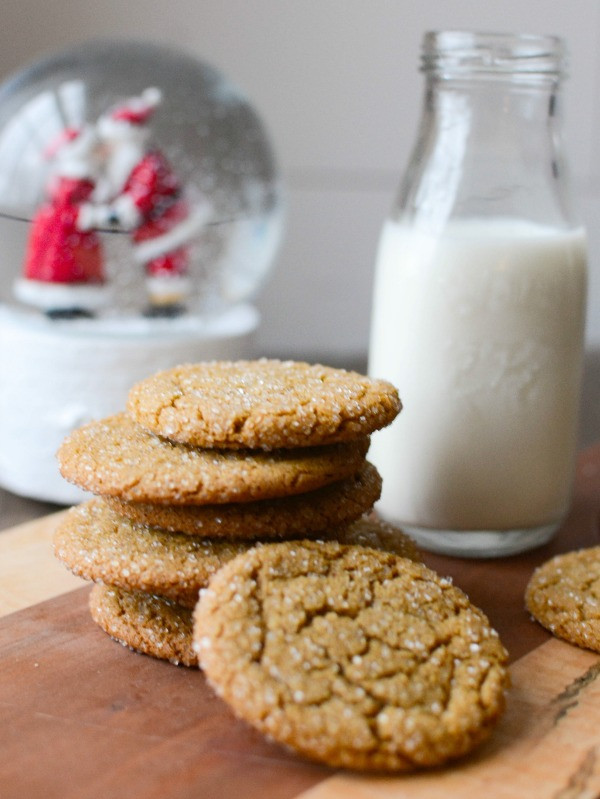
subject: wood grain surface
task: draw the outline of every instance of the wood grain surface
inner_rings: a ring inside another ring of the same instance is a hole
[[[55,513],[34,521],[26,522],[11,529],[0,532],[0,617],[79,587],[82,582],[53,557],[52,540],[53,532],[58,522],[64,515],[64,511]]]
[[[598,543],[600,523],[600,444],[580,457],[572,512],[554,542],[534,552],[501,560],[479,561],[427,556],[429,565],[452,577],[489,616],[511,652],[513,686],[509,694],[507,712],[491,740],[473,756],[447,768],[411,775],[381,777],[338,772],[306,762],[265,739],[232,716],[227,707],[210,692],[201,673],[135,654],[113,642],[92,622],[87,609],[88,586],[18,611],[0,619],[0,799],[101,799],[109,798],[182,799],[255,799],[336,799],[426,797],[516,799],[589,799],[600,795],[600,656],[553,639],[529,618],[523,607],[523,590],[533,568],[553,553]],[[36,522],[51,528],[57,517]]]

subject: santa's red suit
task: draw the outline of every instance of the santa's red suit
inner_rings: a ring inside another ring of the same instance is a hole
[[[146,286],[152,307],[156,309],[181,307],[190,288],[188,274],[191,242],[205,223],[208,211],[207,206],[190,208],[178,179],[168,161],[160,151],[148,149],[146,145],[150,132],[148,124],[163,95],[158,88],[150,87],[139,96],[130,98],[99,119],[96,127],[108,154],[103,180],[94,197],[97,204],[95,215],[97,225],[111,224],[131,232],[134,260],[143,266],[146,277]]]
[[[31,225],[21,277],[14,284],[15,295],[22,301],[46,311],[50,315],[88,315],[106,302],[107,291],[102,248],[97,233],[84,221],[84,209],[95,188],[94,133],[88,129],[76,129],[66,128],[46,152],[48,158],[54,160],[53,174],[47,187],[47,198],[36,212]]]
[[[90,180],[70,177],[56,177],[52,182],[48,201],[37,212],[32,223],[23,270],[24,277],[29,280],[51,283],[76,284],[101,284],[105,282],[102,253],[99,238],[95,231],[78,229],[78,220],[81,204],[89,199],[95,185]]]
[[[143,262],[148,276],[157,277],[170,277],[187,275],[189,260],[188,248],[184,244],[189,238],[188,234],[182,235],[189,217],[189,204],[181,195],[181,186],[166,158],[158,151],[151,151],[143,156],[130,173],[119,198],[115,203],[116,208],[123,208],[126,203],[137,211],[139,222],[131,235],[136,246],[134,253],[136,260]]]

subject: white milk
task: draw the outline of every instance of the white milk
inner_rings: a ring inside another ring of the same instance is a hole
[[[575,456],[582,355],[586,277],[586,243],[583,231],[565,232],[515,220],[501,218],[451,223],[439,239],[392,221],[386,223],[380,243],[375,284],[369,368],[370,375],[388,379],[398,387],[404,408],[390,428],[374,434],[369,457],[383,475],[383,492],[377,509],[384,517],[413,527],[452,530],[509,530],[536,527],[560,521],[568,508]]]

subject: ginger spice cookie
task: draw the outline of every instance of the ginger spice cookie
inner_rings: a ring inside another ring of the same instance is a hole
[[[508,679],[505,649],[483,613],[472,605],[463,593],[420,563],[364,547],[304,541],[263,545],[235,558],[218,572],[204,591],[194,613],[194,640],[200,663],[213,687],[235,712],[261,731],[309,757],[331,765],[362,769],[403,770],[438,765],[467,753],[488,736],[503,710]]]
[[[169,661],[177,665],[197,667],[197,657],[193,648],[192,627],[192,611],[164,598],[138,591],[126,591],[116,587],[96,583],[90,594],[89,606],[93,620],[116,641],[138,652]]]
[[[137,522],[187,534],[213,537],[260,538],[293,538],[309,536],[313,533],[345,525],[357,519],[370,509],[380,496],[382,479],[374,466],[366,462],[362,468],[353,476],[303,494],[245,503],[232,503],[217,505],[164,505],[123,501],[117,497],[105,499],[115,511]]]
[[[208,504],[249,501],[303,493],[344,478],[354,473],[362,466],[370,442],[368,437],[362,437],[355,441],[320,447],[271,452],[242,450],[226,451],[199,448],[175,443],[148,432],[134,422],[123,412],[98,421],[92,422],[76,430],[63,441],[57,456],[61,473],[66,479],[95,494],[117,496],[127,501],[175,504]]]
[[[558,555],[538,567],[534,572],[526,589],[525,600],[527,609],[538,622],[556,636],[578,646],[600,652],[600,547],[593,547]]]
[[[54,550],[56,557],[78,576],[88,580],[99,581],[128,590],[139,590],[168,598],[191,610],[197,602],[200,588],[206,586],[211,576],[224,564],[241,552],[246,551],[252,544],[242,540],[212,539],[169,532],[158,528],[136,524],[116,513],[100,499],[92,499],[69,510],[54,533]]]
[[[257,361],[213,362],[182,365],[157,374],[135,385],[129,393],[127,409],[139,423],[153,432],[177,441],[204,447],[227,448],[256,448],[271,449],[320,445],[356,439],[388,425],[402,408],[396,389],[388,382],[372,379],[354,372],[299,362],[262,359]]]
[[[200,588],[206,587],[211,577],[227,562],[256,545],[255,541],[247,539],[205,538],[170,532],[151,526],[136,524],[115,512],[101,499],[92,499],[69,510],[54,533],[54,552],[57,558],[75,574],[85,579],[104,583],[130,591],[141,591],[164,597],[192,610],[198,600]],[[348,544],[369,542],[370,546],[419,560],[414,543],[397,529],[376,520],[361,519],[346,528],[335,530],[325,535]]]

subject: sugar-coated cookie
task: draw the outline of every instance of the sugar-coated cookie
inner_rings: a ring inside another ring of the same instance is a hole
[[[198,599],[199,590],[207,584],[210,578],[222,565],[252,545],[242,540],[212,539],[164,531],[159,528],[140,525],[116,513],[103,500],[95,498],[70,509],[56,529],[53,539],[55,556],[77,575],[84,579],[102,582],[131,591],[136,590],[159,595],[187,608],[193,609]]]
[[[132,502],[128,502],[115,497],[106,497],[107,502],[119,513],[135,521],[173,531],[202,536],[252,539],[257,538],[289,538],[309,536],[313,533],[348,524],[361,516],[373,507],[381,493],[381,477],[373,465],[366,462],[356,474],[342,480],[302,494],[252,502],[222,504],[218,505],[168,505]]]
[[[213,362],[182,365],[159,373],[135,385],[130,391],[127,406],[133,417],[147,429],[174,440],[203,447],[269,449],[320,445],[357,439],[389,424],[400,411],[401,405],[396,388],[386,381],[372,379],[354,372],[300,362],[262,359],[254,361]]]
[[[104,583],[130,591],[142,591],[167,598],[184,607],[193,609],[198,599],[200,589],[206,586],[218,569],[239,554],[257,544],[249,539],[206,538],[171,532],[152,526],[137,524],[117,513],[101,499],[95,498],[70,509],[55,530],[53,542],[55,556],[75,574],[85,579]],[[373,547],[419,559],[414,543],[400,531],[375,519],[364,518],[343,529],[323,533],[345,543],[368,543]]]
[[[536,620],[556,636],[578,646],[600,652],[600,547],[593,547],[558,555],[547,561],[535,570],[528,584],[525,595],[526,607]]]
[[[116,641],[138,652],[179,665],[197,667],[197,657],[192,645],[192,611],[167,599],[138,591],[128,591],[112,586],[97,584],[91,590],[89,605],[93,620]]]
[[[101,420],[92,422],[76,430],[63,441],[57,455],[60,471],[66,479],[95,494],[117,496],[127,501],[175,504],[208,504],[249,501],[298,494],[323,486],[353,474],[362,466],[369,444],[369,437],[363,437],[351,442],[318,447],[271,452],[242,450],[232,451],[207,450],[172,442],[146,431],[122,412]]]
[[[402,557],[359,546],[305,541],[267,544],[238,556],[220,569],[203,593],[194,613],[194,639],[200,665],[217,692],[237,714],[266,734],[313,759],[332,765],[359,769],[402,770],[438,765],[467,753],[488,736],[504,708],[504,695],[508,680],[505,649],[483,613],[471,604],[462,592],[424,566]]]

